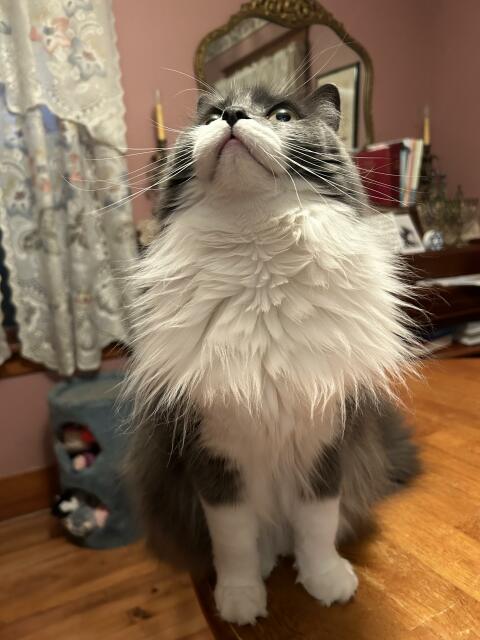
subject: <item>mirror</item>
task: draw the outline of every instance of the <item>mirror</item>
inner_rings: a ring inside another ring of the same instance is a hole
[[[211,85],[221,93],[229,83],[248,84],[267,82],[287,92],[297,92],[301,95],[313,90],[322,84],[333,83],[339,88],[342,108],[342,120],[339,134],[349,150],[359,148],[373,142],[374,136],[371,108],[373,75],[370,57],[363,47],[346,32],[344,28],[328,11],[312,0],[252,0],[242,6],[239,12],[231,17],[227,24],[209,34],[201,41],[195,56],[195,71],[199,87],[205,82]]]

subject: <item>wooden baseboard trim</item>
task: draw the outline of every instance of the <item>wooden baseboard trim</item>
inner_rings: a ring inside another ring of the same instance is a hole
[[[28,360],[20,355],[19,349],[19,345],[12,345],[12,356],[2,364],[0,366],[0,379],[30,374],[42,371],[46,372],[55,373],[45,368],[44,365]],[[121,357],[129,356],[129,351],[127,347],[119,343],[113,343],[102,350],[102,361]]]
[[[0,521],[20,516],[50,507],[54,496],[58,490],[58,477],[55,465],[45,468],[36,470],[18,475],[0,478]]]

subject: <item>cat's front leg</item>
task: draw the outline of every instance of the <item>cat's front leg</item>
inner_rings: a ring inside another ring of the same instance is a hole
[[[347,602],[354,594],[358,585],[358,580],[350,563],[339,555],[335,544],[339,522],[341,472],[338,448],[327,446],[322,452],[312,473],[312,495],[308,497],[298,497],[295,503],[292,522],[295,536],[295,553],[299,580],[310,594],[327,606],[335,602]]]
[[[231,505],[213,505],[203,502],[204,509],[211,538],[217,579],[214,596],[217,608],[223,620],[239,624],[254,624],[257,617],[266,616],[266,590],[261,575],[260,559],[258,547],[258,523],[256,515],[248,505],[243,503]]]
[[[335,539],[338,526],[339,497],[299,502],[295,511],[295,554],[299,574],[298,578],[308,592],[328,607],[335,602],[347,602],[354,594],[358,585],[358,580],[352,567],[348,561],[340,556],[335,547]]]

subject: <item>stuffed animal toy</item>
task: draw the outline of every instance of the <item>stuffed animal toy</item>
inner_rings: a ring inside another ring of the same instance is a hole
[[[109,513],[108,509],[102,504],[94,506],[88,503],[88,498],[80,492],[67,491],[62,495],[57,497],[52,509],[52,514],[61,519],[64,526],[74,537],[83,538],[89,535],[94,530],[105,526]]]
[[[97,456],[93,452],[86,451],[75,455],[72,459],[72,466],[76,471],[80,471],[92,465],[95,460]]]

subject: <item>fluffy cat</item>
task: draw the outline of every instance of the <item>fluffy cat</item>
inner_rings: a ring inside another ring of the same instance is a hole
[[[337,545],[368,521],[371,504],[409,480],[417,472],[417,454],[392,400],[391,384],[411,361],[414,346],[403,311],[405,292],[395,259],[375,229],[356,169],[336,134],[341,114],[337,88],[327,84],[302,100],[258,88],[232,91],[229,96],[201,95],[195,124],[180,134],[169,166],[160,214],[163,227],[130,279],[136,290],[135,323],[136,339],[127,388],[134,405],[129,467],[151,547],[165,560],[177,555],[191,563],[213,561],[217,576],[215,599],[221,617],[243,625],[267,614],[264,581],[280,554],[294,554],[301,584],[325,605],[350,600],[359,581],[348,561],[339,556]]]

